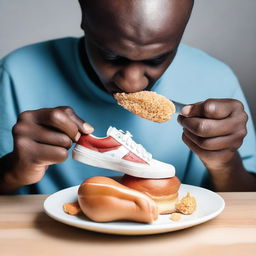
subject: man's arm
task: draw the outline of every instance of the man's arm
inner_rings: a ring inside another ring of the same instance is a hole
[[[11,194],[16,192],[23,184],[20,184],[15,178],[12,174],[16,172],[15,167],[14,159],[11,153],[10,153],[0,158],[0,194]],[[17,169],[20,167],[16,166]]]
[[[216,191],[256,191],[256,177],[255,173],[250,172],[245,169],[243,165],[242,160],[238,152],[236,152],[232,160],[225,166],[220,167],[222,168],[216,169],[208,169],[209,173],[210,173],[212,182],[213,188]]]

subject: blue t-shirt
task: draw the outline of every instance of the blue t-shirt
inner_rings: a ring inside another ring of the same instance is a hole
[[[78,38],[64,38],[26,46],[11,53],[0,61],[0,157],[12,151],[13,147],[11,130],[17,119],[17,115],[23,111],[62,106],[70,106],[84,120],[91,124],[95,129],[94,135],[104,137],[109,126],[113,126],[119,129],[130,131],[137,143],[141,144],[158,160],[173,164],[176,168],[176,174],[183,183],[201,186],[207,186],[208,172],[200,160],[182,141],[182,127],[176,122],[177,114],[169,121],[159,124],[141,118],[125,110],[116,103],[113,97],[92,83],[82,66],[78,52]],[[206,100],[208,98],[233,98],[242,101],[245,106],[245,111],[250,115],[247,104],[238,82],[232,71],[224,64],[201,51],[185,45],[181,44],[173,62],[154,86],[152,90],[173,100],[184,103],[193,103]],[[52,193],[64,188],[80,184],[85,179],[92,176],[114,176],[123,174],[112,171],[101,169],[85,165],[71,159],[71,149],[69,157],[65,162],[50,166],[42,180],[38,183],[21,188],[19,193]],[[256,142],[253,124],[250,117],[247,125],[248,133],[239,151],[246,169],[256,173]]]

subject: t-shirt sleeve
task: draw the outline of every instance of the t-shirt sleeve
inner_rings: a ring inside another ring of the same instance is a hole
[[[16,123],[18,110],[16,98],[12,82],[12,78],[11,77],[4,67],[3,62],[2,63],[0,59],[0,157],[4,156],[5,155],[13,150],[12,128],[15,123]]]

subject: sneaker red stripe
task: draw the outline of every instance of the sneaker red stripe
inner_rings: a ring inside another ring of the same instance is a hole
[[[129,152],[129,153],[125,155],[122,159],[127,160],[133,162],[139,163],[148,164],[148,163],[133,153],[131,152]]]
[[[110,136],[106,138],[96,138],[88,134],[89,135],[82,135],[78,141],[77,144],[78,144],[92,150],[100,152],[105,152],[117,149],[122,145],[114,139],[114,138]]]

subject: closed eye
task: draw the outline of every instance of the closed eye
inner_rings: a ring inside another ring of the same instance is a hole
[[[115,65],[123,65],[133,61],[131,60],[130,60],[122,56],[116,55],[114,53],[110,52],[101,51],[102,58],[107,62],[110,62]],[[135,62],[141,62],[145,64],[146,65],[152,66],[156,66],[160,65],[165,62],[168,57],[172,55],[176,51],[170,51],[168,52],[163,54],[155,58],[138,61],[134,61]]]
[[[159,56],[158,57],[142,61],[147,65],[152,66],[157,66],[162,64],[166,61],[168,57],[172,56],[175,52],[174,50],[172,51],[170,51]]]
[[[115,65],[122,65],[128,62],[128,59],[127,59],[123,57],[110,52],[101,51],[101,54],[104,61],[109,62]]]
[[[163,56],[165,57],[161,57],[151,60],[146,60],[142,62],[145,64],[151,66],[157,66],[161,64],[166,60],[168,56]]]

